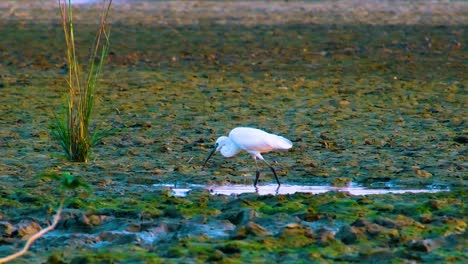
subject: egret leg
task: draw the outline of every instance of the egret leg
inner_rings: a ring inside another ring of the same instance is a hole
[[[279,184],[275,191],[275,195],[278,195],[279,193],[280,186]]]
[[[263,160],[268,167],[270,168],[274,175],[278,185],[279,187],[281,184],[279,180],[275,170],[274,169],[267,161],[263,159]]]
[[[257,162],[257,158],[254,158],[256,166],[256,175],[254,183],[254,187],[256,187],[260,174],[260,173]]]

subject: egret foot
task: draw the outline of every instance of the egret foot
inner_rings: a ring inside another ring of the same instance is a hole
[[[256,176],[254,182],[254,187],[256,188],[258,180],[260,175],[260,171],[258,169],[256,172]]]

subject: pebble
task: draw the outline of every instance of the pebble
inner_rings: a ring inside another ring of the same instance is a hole
[[[27,239],[41,230],[41,228],[37,221],[36,220],[28,219],[22,219],[18,224],[16,228],[17,228],[19,236],[23,239]]]

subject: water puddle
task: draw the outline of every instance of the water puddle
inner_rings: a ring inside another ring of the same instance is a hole
[[[188,221],[181,224],[177,230],[170,230],[165,223],[156,221],[152,224],[148,225],[143,231],[129,231],[125,229],[129,226],[125,223],[120,224],[114,220],[110,220],[106,228],[96,227],[98,230],[89,229],[85,228],[80,230],[70,230],[66,231],[58,229],[49,232],[43,236],[43,243],[48,244],[55,244],[65,246],[71,246],[71,245],[90,248],[97,248],[114,247],[117,245],[132,243],[140,246],[149,247],[160,241],[168,241],[172,239],[176,236],[180,238],[196,237],[207,236],[211,238],[228,238],[231,233],[236,229],[235,225],[224,220],[220,219],[211,219],[205,223],[200,223],[196,221]]]
[[[71,0],[72,5],[84,5],[101,4],[105,2],[102,0]],[[137,0],[113,0],[112,4],[118,4],[129,3],[139,1]],[[107,1],[106,2],[107,4]]]
[[[96,0],[73,0],[71,1],[72,5],[80,5],[89,4],[93,4],[101,2],[102,1]]]
[[[144,247],[150,247],[161,242],[168,241],[174,238],[207,237],[215,239],[229,239],[237,229],[236,225],[222,218],[210,218],[202,222],[197,219],[181,221],[176,230],[170,228],[172,219],[159,219],[139,225],[140,229],[129,231],[132,221],[128,219],[110,217],[110,218],[98,226],[92,227],[80,227],[76,229],[62,230],[58,229],[45,234],[43,244],[86,247],[99,249],[132,243]],[[284,184],[279,187],[275,184],[262,185],[255,188],[251,185],[234,184],[230,185],[212,185],[186,184],[177,186],[173,184],[155,184],[151,186],[143,185],[138,187],[153,188],[160,190],[168,190],[173,196],[185,197],[194,192],[208,191],[213,195],[237,195],[247,193],[256,193],[260,195],[279,195],[301,193],[319,194],[333,191],[346,192],[352,195],[361,195],[413,193],[432,193],[451,190],[448,187],[440,184],[427,186],[423,189],[404,189],[400,186],[387,183],[376,188],[368,188],[355,184],[345,187],[340,187],[313,185],[304,185]],[[315,230],[322,228],[336,232],[340,229],[340,222],[334,221],[333,223],[317,221],[303,224]],[[270,233],[275,234],[279,232],[278,228],[270,225],[267,229]]]
[[[332,191],[339,192],[346,192],[352,195],[371,195],[382,194],[421,193],[432,193],[450,190],[447,188],[433,188],[432,186],[428,186],[428,188],[422,189],[384,188],[368,188],[352,184],[349,186],[344,187],[304,185],[298,185],[284,184],[278,187],[278,184],[271,184],[254,187],[251,185],[243,185],[239,184],[229,185],[185,185],[182,189],[173,184],[154,184],[153,187],[165,189],[169,189],[174,196],[183,197],[189,195],[192,190],[197,190],[205,189],[214,195],[238,195],[246,193],[256,193],[260,195],[282,195],[298,193],[320,194]]]

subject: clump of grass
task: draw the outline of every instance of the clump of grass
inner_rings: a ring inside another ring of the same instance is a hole
[[[82,72],[78,59],[76,51],[72,8],[71,4],[72,0],[58,0],[61,16],[61,20],[64,32],[68,67],[69,71],[67,80],[68,88],[68,92],[66,110],[64,116],[60,118],[56,116],[52,129],[52,136],[60,145],[65,152],[68,159],[72,161],[83,162],[87,162],[97,134],[90,131],[91,116],[93,108],[96,84],[101,73],[106,56],[108,52],[109,44],[109,34],[106,20],[111,6],[112,0],[103,0],[103,6],[100,19],[100,23],[92,49],[86,72]]]

